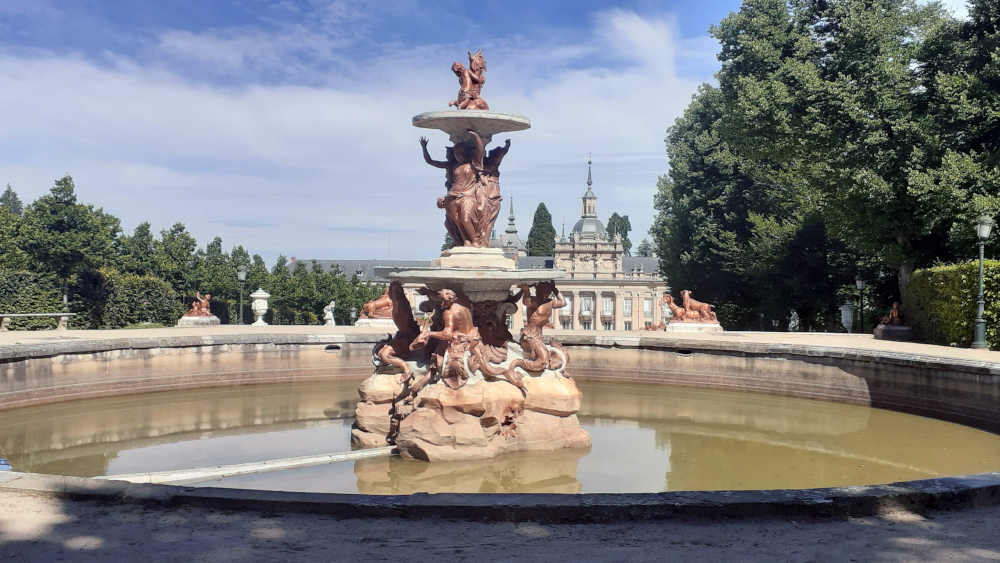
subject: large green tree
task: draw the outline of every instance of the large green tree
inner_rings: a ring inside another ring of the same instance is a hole
[[[941,254],[956,215],[940,205],[941,194],[926,182],[919,182],[913,173],[939,168],[943,152],[930,110],[926,61],[921,58],[928,37],[948,19],[937,4],[919,5],[910,0],[833,0],[821,1],[747,0],[738,12],[732,14],[711,30],[721,44],[719,82],[725,107],[718,130],[737,155],[745,172],[756,182],[772,182],[800,194],[816,189],[824,220],[859,253],[878,256],[897,269],[900,286],[904,286],[915,267],[932,261]]]
[[[77,202],[74,183],[69,175],[56,181],[50,193],[41,197],[26,208],[21,223],[20,232],[21,248],[26,252],[41,271],[49,272],[57,276],[65,287],[72,285],[80,273],[87,271],[95,271],[111,261],[115,255],[115,240],[120,231],[120,223],[118,219],[91,205],[85,205]]]
[[[532,224],[526,245],[529,256],[552,256],[554,252],[556,232],[552,223],[552,217],[544,203],[539,203],[534,214]]]

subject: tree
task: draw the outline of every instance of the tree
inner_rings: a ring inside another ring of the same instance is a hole
[[[628,215],[622,216],[615,212],[609,218],[606,230],[610,238],[613,240],[615,236],[620,236],[624,254],[630,257],[632,244],[628,237],[632,227],[629,220]]]
[[[95,271],[110,261],[115,256],[114,245],[120,230],[120,223],[118,219],[90,205],[84,205],[77,202],[74,183],[69,175],[56,181],[49,194],[41,197],[25,209],[21,226],[21,246],[41,270],[55,274],[67,288],[75,282],[77,275],[85,271]]]
[[[171,284],[175,291],[183,297],[189,295],[198,290],[197,285],[198,281],[197,262],[195,254],[197,243],[193,236],[187,231],[183,223],[177,222],[170,228],[161,231],[159,240],[154,242],[153,253],[156,275]]]
[[[529,232],[527,243],[527,251],[529,256],[552,256],[554,253],[556,232],[552,223],[552,218],[544,203],[539,203],[534,214],[532,226]]]
[[[451,236],[451,234],[446,232],[444,238],[444,240],[441,246],[441,252],[448,250],[455,247],[456,243]]]
[[[136,274],[140,276],[155,275],[157,271],[155,256],[155,240],[151,232],[149,222],[144,222],[136,227],[131,236],[121,236],[118,243],[119,251],[118,263],[120,272]]]
[[[0,270],[31,270],[31,262],[29,256],[21,247],[20,229],[22,218],[5,207],[0,206]]]
[[[649,238],[644,238],[637,247],[637,255],[641,257],[653,257],[653,248],[648,239]]]
[[[21,201],[8,183],[6,188],[2,194],[0,194],[0,208],[4,208],[12,214],[20,216],[23,212],[23,206]]]
[[[786,2],[782,0],[749,0],[711,31],[721,44],[719,82],[725,106],[719,131],[736,154],[743,171],[756,181],[775,183],[797,191],[796,181],[819,191],[825,221],[858,252],[880,258],[897,269],[901,289],[917,265],[928,263],[941,254],[959,207],[974,205],[974,197],[961,198],[944,207],[940,203],[954,195],[934,189],[932,181],[915,186],[916,172],[939,169],[944,148],[933,126],[928,98],[933,92],[926,72],[933,72],[921,58],[929,38],[948,19],[937,4],[919,5],[909,0],[832,0],[820,2]]]

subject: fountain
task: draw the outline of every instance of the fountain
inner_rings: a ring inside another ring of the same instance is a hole
[[[426,163],[445,170],[447,193],[436,202],[445,212],[445,227],[456,245],[421,269],[386,269],[379,273],[392,280],[387,292],[396,334],[373,346],[374,373],[361,384],[351,444],[358,449],[395,444],[403,457],[430,461],[483,459],[514,451],[590,447],[590,437],[576,419],[583,395],[567,373],[568,355],[556,340],[545,343],[542,333],[554,310],[565,305],[554,281],[565,276],[560,270],[519,270],[515,260],[505,257],[502,250],[488,247],[488,236],[500,211],[499,166],[510,148],[510,140],[487,152],[486,147],[496,134],[530,129],[530,121],[526,117],[493,112],[479,94],[485,81],[485,61],[480,51],[469,53],[469,68],[457,62],[451,65],[461,84],[454,110],[422,113],[413,118],[413,126],[444,131],[452,142],[442,162],[431,158],[426,137],[419,139]],[[419,324],[403,291],[403,284],[419,285],[419,292],[429,299],[421,306],[431,316]],[[527,322],[517,342],[506,327],[506,316],[515,311],[519,301],[525,306]]]

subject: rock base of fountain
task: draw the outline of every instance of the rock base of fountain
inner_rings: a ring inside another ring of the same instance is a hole
[[[403,457],[431,461],[450,461],[484,459],[510,452],[532,450],[557,450],[565,448],[585,448],[590,446],[590,435],[582,429],[577,418],[582,395],[575,382],[558,370],[546,369],[540,373],[523,377],[524,392],[506,380],[488,381],[480,375],[474,375],[461,388],[453,389],[441,381],[423,388],[410,402],[394,401],[404,390],[399,381],[399,370],[377,372],[364,381],[359,388],[360,400],[356,408],[356,422],[352,432],[352,445],[357,448],[378,447],[394,442]],[[510,343],[507,358],[500,366],[504,367],[524,356],[519,346]],[[409,362],[417,379],[427,370],[416,362]],[[550,348],[553,354],[565,354],[561,350]]]

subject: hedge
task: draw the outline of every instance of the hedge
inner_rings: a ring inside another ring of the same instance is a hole
[[[99,283],[98,300],[92,313],[97,325],[102,328],[119,328],[138,323],[159,323],[173,327],[185,310],[178,296],[169,283],[155,276],[123,273],[113,269],[101,269],[98,273]]]
[[[903,295],[903,313],[906,323],[913,327],[915,339],[925,342],[944,345],[969,346],[973,341],[978,289],[978,260],[960,264],[936,267],[915,271]],[[1000,261],[990,260],[984,262],[984,285],[986,340],[990,347],[997,347],[1000,343]]]
[[[64,312],[59,282],[54,276],[32,272],[0,270],[0,313],[37,313]],[[25,330],[53,329],[59,320],[54,318],[12,318],[10,329]]]

